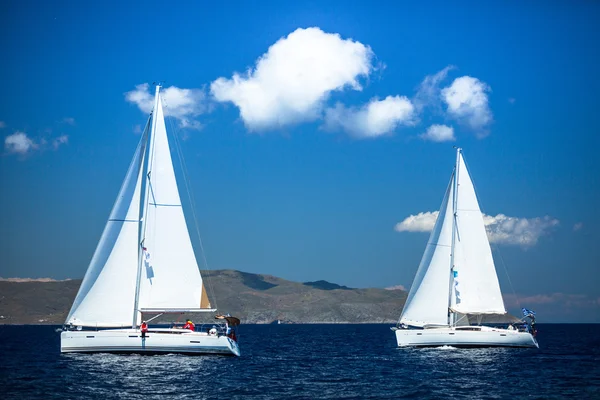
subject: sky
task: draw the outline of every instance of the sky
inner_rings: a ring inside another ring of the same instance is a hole
[[[352,287],[410,287],[455,163],[455,146],[462,147],[487,225],[505,301],[512,311],[519,305],[536,310],[543,322],[600,322],[600,212],[600,181],[598,100],[600,60],[600,3],[591,1],[507,2],[398,2],[394,1],[188,2],[170,6],[163,2],[100,3],[11,1],[0,15],[1,77],[0,134],[4,143],[0,159],[0,277],[68,279],[83,277],[138,142],[152,104],[153,82],[163,81],[166,112],[181,142],[207,261],[210,269],[234,269],[304,282],[322,279]]]

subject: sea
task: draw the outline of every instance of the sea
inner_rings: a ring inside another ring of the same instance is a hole
[[[60,354],[60,326],[0,326],[0,399],[404,399],[600,399],[600,324],[538,324],[539,349],[514,349],[498,348],[476,349],[437,348],[429,349],[398,349],[390,325],[347,325],[343,324],[313,325],[280,324],[276,325],[241,325],[239,334],[242,357],[162,355]]]

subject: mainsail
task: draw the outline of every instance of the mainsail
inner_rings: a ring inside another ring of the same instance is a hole
[[[136,323],[140,323],[140,309],[209,309],[210,305],[195,256],[180,199],[170,151],[161,100],[157,86],[155,108],[152,117],[152,130],[147,126],[139,144],[103,233],[66,321],[67,324],[100,327],[117,327],[132,326],[132,314]]]

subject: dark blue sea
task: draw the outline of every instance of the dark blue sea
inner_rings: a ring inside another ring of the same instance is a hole
[[[56,326],[0,326],[0,399],[262,399],[386,399],[407,398],[430,399],[451,398],[464,399],[600,399],[600,324],[584,325],[538,324],[540,349],[398,349],[390,325],[242,325],[240,332],[241,357],[162,355],[149,356],[100,354],[59,354],[59,334]]]

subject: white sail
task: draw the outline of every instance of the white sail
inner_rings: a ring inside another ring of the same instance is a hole
[[[145,132],[139,144],[102,235],[65,323],[83,326],[118,327],[131,325],[132,308],[128,305],[133,305],[136,280],[136,268],[138,257],[138,244],[140,209],[140,198],[142,183],[144,158],[147,136]]]
[[[456,229],[454,267],[454,292],[452,298],[451,308],[459,313],[484,314],[502,314],[506,313],[492,255],[481,212],[472,182],[462,156],[462,152],[459,152],[458,159],[456,213]]]
[[[207,298],[186,223],[179,194],[168,141],[161,99],[159,97],[154,115],[155,121],[155,129],[151,145],[148,166],[149,185],[148,189],[146,221],[143,237],[144,253],[140,283],[139,309],[187,309],[210,308]]]
[[[448,312],[451,246],[452,240],[452,219],[453,211],[452,200],[454,196],[453,182],[452,176],[444,197],[436,223],[430,237],[404,307],[400,322],[404,324],[413,326],[436,325],[448,325]]]

